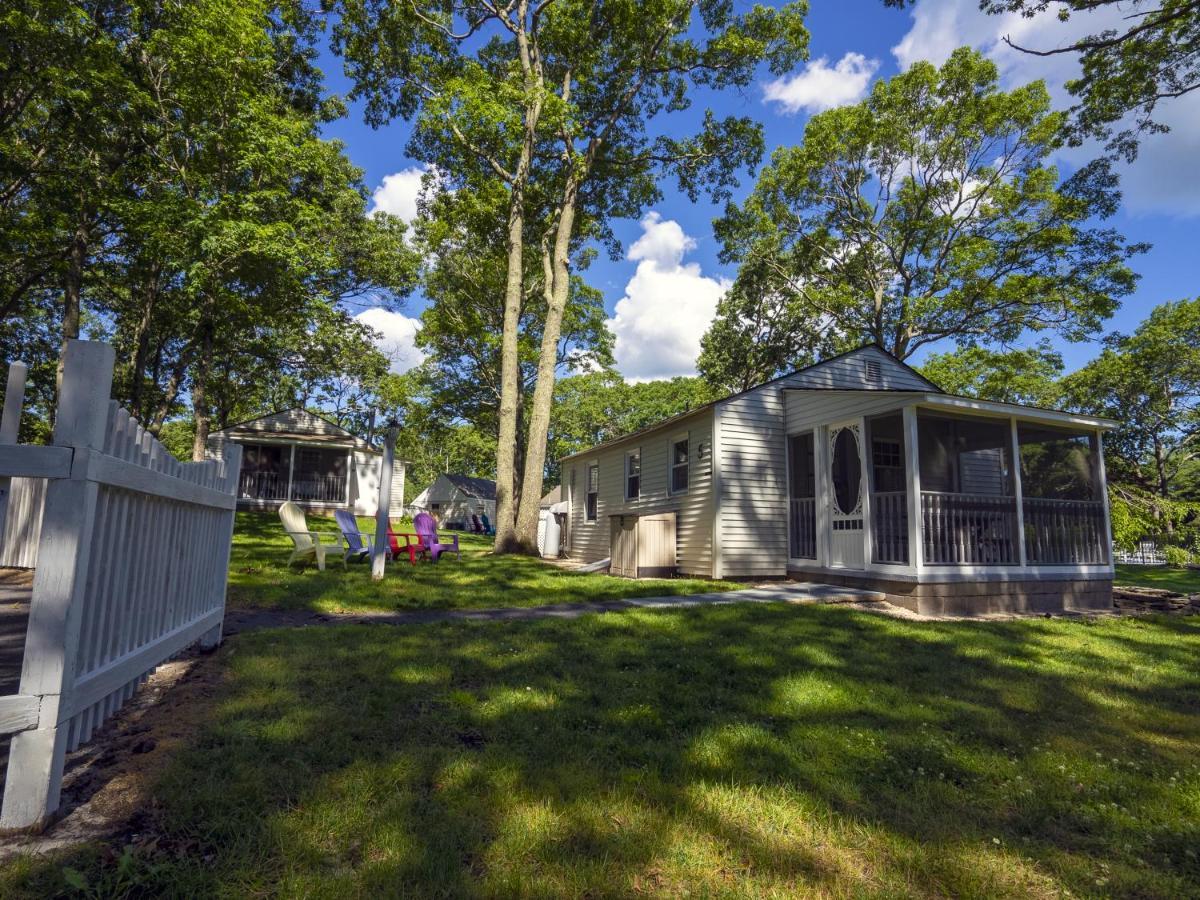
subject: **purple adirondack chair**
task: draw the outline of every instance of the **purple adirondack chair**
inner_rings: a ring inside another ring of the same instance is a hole
[[[461,553],[459,548],[458,535],[454,536],[452,544],[440,543],[435,520],[429,513],[420,513],[413,518],[414,529],[418,536],[423,549],[427,551],[433,561],[437,562],[441,554],[452,551],[461,560]]]

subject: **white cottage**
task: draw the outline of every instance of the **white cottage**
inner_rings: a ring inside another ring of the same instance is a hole
[[[675,568],[680,574],[718,578],[789,578],[864,587],[886,593],[891,601],[924,613],[1111,607],[1113,565],[1101,435],[1113,422],[1070,413],[949,395],[908,366],[874,345],[843,354],[562,460],[568,515],[567,555],[586,562],[622,558],[622,571],[639,569],[627,538],[632,522],[674,518]]]
[[[494,524],[496,512],[496,485],[492,480],[457,474],[442,474],[412,500],[407,509],[410,515],[425,512],[431,513],[448,528],[470,528],[472,515],[487,516],[489,521]]]
[[[366,441],[343,428],[302,408],[297,407],[239,423],[210,435],[206,446],[211,454],[220,455],[226,442],[238,443],[244,447],[237,502],[241,508],[273,509],[289,499],[312,510],[352,509],[356,515],[373,516],[377,509],[382,452]],[[395,508],[400,510],[404,493],[406,466],[403,460],[396,460],[393,467],[391,494]]]

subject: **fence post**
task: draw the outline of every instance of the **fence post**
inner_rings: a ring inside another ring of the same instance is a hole
[[[76,450],[71,478],[51,480],[47,486],[40,542],[23,661],[20,694],[36,696],[40,702],[38,728],[16,734],[12,739],[0,823],[0,827],[16,828],[40,825],[58,808],[70,713],[69,700],[77,664],[76,659],[95,520],[98,484],[86,480],[86,455],[103,447],[115,357],[113,348],[103,343],[71,340],[65,349],[63,375],[52,443]]]
[[[27,377],[27,366],[22,362],[17,361],[10,364],[8,374],[2,417],[0,421],[0,445],[11,445],[17,443]],[[3,539],[11,487],[11,478],[0,478],[0,540]]]
[[[224,481],[216,487],[236,496],[240,473],[243,449],[241,445],[229,441],[223,450],[224,460]],[[228,521],[228,530],[218,532],[230,534],[226,542],[224,554],[219,556],[220,571],[227,574],[232,546],[232,533],[236,524],[236,506],[220,515]],[[198,640],[199,647],[204,650],[211,650],[220,645],[223,628],[223,616],[222,622],[200,636]],[[227,591],[227,580],[223,577],[218,579],[223,591]],[[219,600],[223,611],[226,607],[226,598],[222,596]]]

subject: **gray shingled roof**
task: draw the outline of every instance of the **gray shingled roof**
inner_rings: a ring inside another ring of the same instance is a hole
[[[464,493],[471,497],[484,500],[496,500],[496,486],[495,481],[462,475],[452,474],[444,474],[447,479]]]

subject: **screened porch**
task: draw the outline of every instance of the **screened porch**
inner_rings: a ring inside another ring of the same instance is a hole
[[[789,556],[793,561],[847,569],[985,569],[995,567],[1101,566],[1111,562],[1101,443],[1098,428],[1004,416],[974,415],[913,405],[885,413],[822,426],[788,436]]]
[[[244,446],[242,467],[239,482],[239,500],[271,503],[291,500],[303,503],[345,505],[349,497],[349,451],[344,448],[317,447],[289,444],[246,442]]]

